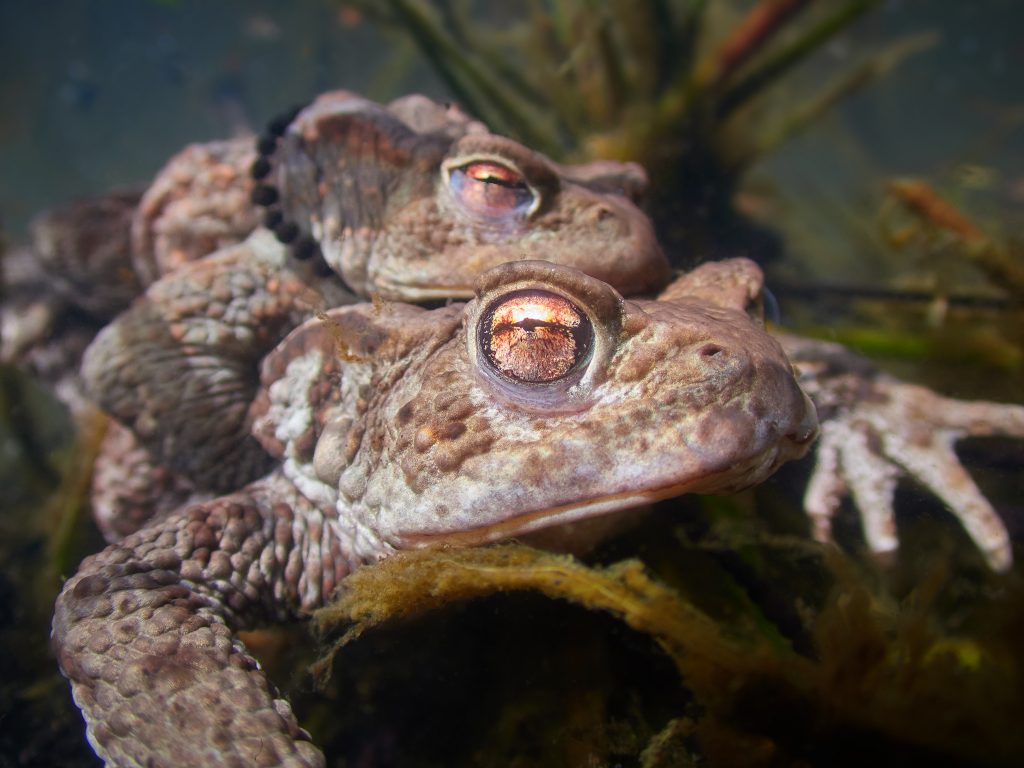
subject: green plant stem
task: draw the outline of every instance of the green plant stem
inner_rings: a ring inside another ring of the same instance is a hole
[[[734,29],[714,55],[710,78],[712,83],[723,83],[736,71],[752,58],[796,17],[807,9],[812,0],[761,0]]]
[[[505,86],[482,61],[472,59],[463,52],[458,44],[441,28],[428,5],[420,0],[393,0],[395,9],[417,42],[421,50],[431,61],[454,91],[457,98],[492,127],[504,126],[530,144],[546,152],[558,153],[559,145],[553,130],[544,126],[541,121],[528,117],[537,110],[531,110],[512,96]]]
[[[628,88],[623,67],[624,54],[615,43],[611,32],[612,20],[607,14],[595,9],[594,13],[597,19],[593,34],[595,41],[595,58],[600,63],[603,99],[593,99],[593,103],[603,103],[603,114],[598,116],[600,121],[605,124],[616,119],[626,99]]]
[[[693,79],[694,62],[696,58],[697,44],[705,13],[708,4],[707,0],[691,0],[687,4],[687,10],[678,25],[672,24],[669,29],[673,34],[671,38],[662,38],[667,49],[665,59],[667,71],[672,72],[676,78]],[[672,20],[671,4],[663,1],[658,3],[664,10],[660,13],[667,19]]]
[[[725,120],[737,109],[777,80],[781,75],[813,53],[820,49],[822,45],[881,2],[879,0],[851,0],[840,9],[820,22],[803,35],[771,56],[766,61],[731,88],[719,99],[714,116],[720,121]]]

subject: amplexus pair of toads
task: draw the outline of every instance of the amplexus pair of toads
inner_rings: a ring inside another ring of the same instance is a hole
[[[335,92],[274,125],[254,152],[219,150],[205,153],[222,172],[188,175],[173,160],[137,208],[133,258],[146,292],[99,334],[82,364],[87,393],[125,426],[155,464],[170,467],[197,496],[86,560],[59,597],[53,627],[55,647],[97,753],[111,765],[323,765],[323,758],[234,632],[251,626],[300,618],[324,603],[351,569],[404,548],[489,542],[687,492],[728,492],[752,485],[809,448],[818,428],[815,412],[780,344],[765,333],[760,317],[761,273],[745,259],[705,265],[674,280],[645,217],[628,198],[644,184],[638,167],[611,163],[561,167],[449,109],[415,96],[385,107]],[[237,186],[265,210],[266,227],[211,254],[180,247],[191,235],[175,205],[236,222]],[[818,535],[827,536],[828,505],[866,486],[836,447],[818,482]],[[831,398],[829,382],[853,375],[840,365],[814,367],[804,345],[801,374],[844,425],[857,405]],[[996,564],[1009,562],[1005,531],[981,511],[974,534]],[[904,385],[868,372],[860,390],[876,409]],[[1007,421],[977,406],[970,427],[948,423],[949,436]],[[430,310],[402,302],[443,297],[471,300]],[[886,468],[879,493],[883,532],[892,471]],[[379,300],[356,304],[351,292]]]

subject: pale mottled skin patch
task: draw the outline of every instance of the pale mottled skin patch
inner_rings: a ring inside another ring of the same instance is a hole
[[[264,362],[261,389],[250,412],[255,436],[276,460],[270,473],[234,494],[180,510],[86,560],[57,600],[53,636],[58,658],[87,720],[89,739],[110,765],[324,765],[324,760],[233,632],[253,625],[296,618],[321,605],[354,566],[386,556],[397,548],[478,543],[606,513],[681,492],[731,490],[757,482],[786,459],[803,454],[815,432],[815,416],[778,345],[746,313],[745,304],[723,307],[701,298],[669,302],[624,301],[612,288],[573,270],[537,262],[519,262],[483,275],[473,302],[429,311],[406,305],[360,305],[335,309],[295,330]],[[594,349],[580,369],[542,389],[498,378],[478,348],[477,321],[489,305],[527,286],[569,299],[594,325]]]

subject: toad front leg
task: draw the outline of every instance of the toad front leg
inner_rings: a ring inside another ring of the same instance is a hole
[[[346,569],[331,530],[318,513],[278,475],[272,475],[236,494],[185,510],[114,545],[85,561],[78,574],[67,582],[57,604],[52,637],[63,672],[72,683],[75,700],[87,718],[89,739],[99,755],[111,765],[185,766],[200,765],[322,766],[324,759],[233,631],[293,618],[319,604],[344,572],[323,569],[324,562]]]
[[[1012,548],[1005,525],[958,460],[953,447],[959,440],[974,436],[1005,436],[1024,438],[1024,405],[961,401],[943,397],[924,387],[905,383],[878,371],[871,363],[838,345],[781,334],[777,337],[799,370],[803,387],[814,400],[822,423],[815,468],[806,491],[804,505],[812,521],[813,533],[820,542],[831,539],[831,522],[845,496],[851,495],[862,517],[866,541],[873,552],[883,554],[895,551],[898,545],[893,502],[897,482],[902,475],[914,479],[941,499],[958,519],[994,569],[1007,570],[1012,564]]]
[[[248,435],[247,411],[257,389],[259,360],[295,326],[322,309],[352,300],[336,280],[316,279],[288,260],[285,250],[266,231],[258,231],[244,242],[180,269],[149,287],[144,297],[98,335],[83,359],[82,374],[91,398],[132,431],[156,462],[181,474],[201,489],[232,491],[261,475],[269,465],[266,455]]]

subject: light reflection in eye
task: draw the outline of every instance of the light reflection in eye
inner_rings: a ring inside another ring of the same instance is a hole
[[[552,322],[558,322],[556,315],[549,306],[539,302],[528,302],[521,304],[515,304],[510,307],[501,307],[501,314],[506,317],[502,322],[514,325],[522,323],[529,320],[538,321],[543,319]],[[579,321],[572,318],[565,318],[565,324],[575,327]]]
[[[513,168],[494,161],[478,160],[450,170],[448,179],[451,191],[458,202],[470,212],[491,219],[505,219],[528,215],[535,202],[535,194],[521,174]]]
[[[593,342],[594,333],[591,323],[584,313],[570,301],[559,295],[537,290],[515,292],[501,298],[481,319],[481,345],[486,359],[499,373],[512,380],[525,383],[551,383],[564,378],[580,367],[588,358]]]

